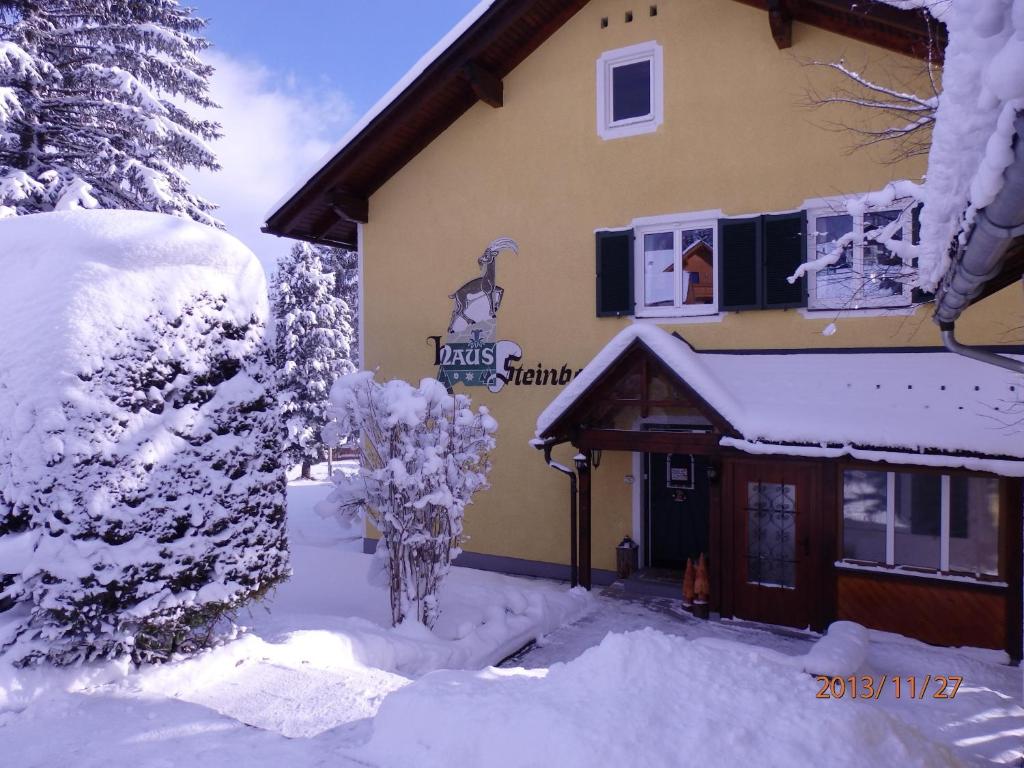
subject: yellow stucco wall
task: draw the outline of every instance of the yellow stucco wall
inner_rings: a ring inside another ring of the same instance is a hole
[[[869,153],[847,154],[851,136],[822,129],[823,116],[800,107],[811,75],[800,59],[844,57],[853,64],[869,62],[876,72],[909,64],[894,55],[812,27],[795,24],[793,49],[778,51],[769,32],[767,14],[742,4],[717,0],[679,0],[659,4],[656,18],[643,6],[617,0],[594,0],[504,79],[504,106],[496,110],[479,102],[370,198],[370,222],[363,227],[364,363],[382,379],[435,377],[434,350],[427,337],[446,333],[454,288],[479,274],[476,258],[493,238],[504,234],[518,241],[521,253],[499,255],[496,278],[505,291],[496,337],[515,341],[523,348],[523,366],[582,367],[629,319],[595,318],[594,230],[628,225],[636,217],[714,209],[733,215],[795,209],[807,198],[868,191],[892,179],[921,177],[922,162],[884,165]],[[476,404],[488,405],[500,423],[490,489],[467,511],[468,551],[566,563],[568,552],[567,479],[544,466],[538,452],[528,446],[538,414],[562,388],[555,386],[510,386],[494,395],[482,387],[466,388]],[[699,349],[938,345],[938,333],[925,308],[910,316],[843,318],[835,336],[821,335],[835,313],[810,318],[795,309],[725,314],[719,322],[668,323]],[[604,51],[651,40],[663,46],[665,90],[664,122],[655,133],[604,142],[595,127],[595,62]],[[634,470],[630,454],[607,454],[594,476],[594,567],[614,568],[614,544],[632,529],[632,489],[623,479]],[[966,313],[959,334],[965,342],[1019,343],[1012,320],[1019,297],[1009,290]],[[572,452],[560,447],[555,457],[568,464]],[[626,10],[636,12],[632,24],[622,21]]]

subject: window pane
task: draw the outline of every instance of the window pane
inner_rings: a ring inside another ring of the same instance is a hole
[[[950,480],[950,528],[949,557],[951,570],[993,575],[998,574],[998,540],[999,490],[998,481],[992,478],[953,476]]]
[[[644,302],[647,307],[664,306],[673,306],[675,299],[674,274],[673,232],[644,234]]]
[[[844,304],[852,299],[856,290],[857,277],[854,273],[852,245],[846,244],[835,263],[816,273],[816,296],[818,300],[823,300],[833,303]],[[815,219],[815,259],[835,254],[838,246],[837,241],[843,236],[851,233],[853,229],[853,220],[851,215],[837,215],[833,216],[820,216]]]
[[[748,482],[747,531],[747,581],[765,586],[788,588],[795,588],[795,537],[796,489],[792,484]]]
[[[683,273],[682,297],[684,305],[707,304],[714,304],[713,259],[714,230],[710,228],[704,229],[681,230],[681,246]]]
[[[903,295],[904,288],[902,270],[902,261],[888,249],[882,245],[865,239],[863,265],[864,288],[863,297],[868,298],[881,298]],[[864,230],[865,234],[879,230],[900,219],[901,211],[884,211],[864,214]],[[902,240],[902,228],[898,228],[892,236],[893,240]]]
[[[633,118],[643,117],[651,114],[651,60],[645,60],[612,68],[612,122]]]
[[[941,476],[917,473],[909,474],[896,473],[895,522],[895,564],[939,569],[940,565],[941,493]]]
[[[843,545],[843,556],[847,558],[886,563],[887,472],[853,470],[844,472]]]

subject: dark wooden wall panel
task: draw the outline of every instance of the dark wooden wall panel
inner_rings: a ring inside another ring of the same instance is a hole
[[[1007,606],[1005,589],[977,587],[933,580],[870,575],[839,570],[837,574],[837,617],[857,622],[871,628],[904,634],[932,644],[951,646],[972,646],[1005,650],[1007,634]]]

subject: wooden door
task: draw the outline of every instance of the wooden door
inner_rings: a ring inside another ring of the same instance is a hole
[[[816,474],[804,465],[781,463],[745,463],[736,465],[733,475],[732,501],[733,511],[733,548],[734,613],[739,617],[769,623],[800,627],[807,627],[811,618],[811,602],[815,593],[812,582],[812,529]]]

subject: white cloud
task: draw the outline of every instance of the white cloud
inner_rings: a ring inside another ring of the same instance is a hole
[[[194,191],[221,206],[215,213],[225,224],[229,231],[248,245],[258,256],[269,274],[279,254],[288,250],[293,241],[262,234],[259,229],[269,208],[290,189],[309,174],[324,155],[354,121],[353,107],[342,93],[326,85],[316,90],[298,85],[294,76],[277,73],[260,64],[234,59],[221,52],[209,52],[205,58],[217,69],[211,81],[211,96],[221,107],[204,115],[221,123],[224,137],[212,144],[222,168],[217,172],[191,172]]]

